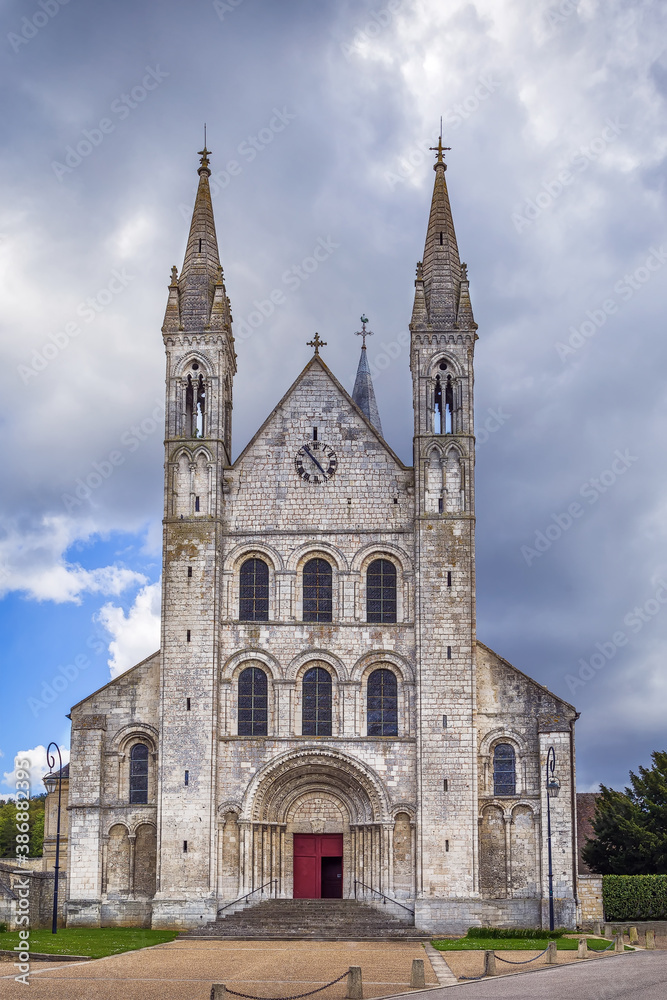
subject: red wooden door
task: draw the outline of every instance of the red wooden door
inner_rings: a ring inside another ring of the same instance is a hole
[[[340,858],[340,879],[342,896],[342,865],[343,843],[342,834],[325,834],[321,835],[301,834],[294,834],[293,847],[293,898],[322,898],[322,858]],[[325,876],[325,882],[329,880]]]

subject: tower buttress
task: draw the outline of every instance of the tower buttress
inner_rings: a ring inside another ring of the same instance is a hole
[[[436,150],[435,179],[423,259],[417,266],[413,312],[410,326],[414,416],[414,461],[416,485],[416,608],[419,693],[419,850],[418,897],[469,897],[477,893],[475,682],[475,605],[473,355],[477,329],[470,304],[466,266],[460,260],[445,177],[446,167],[441,139]],[[434,875],[445,861],[447,877]]]
[[[165,482],[160,712],[161,718],[158,805],[158,856],[157,891],[153,905],[153,926],[171,926],[215,918],[216,858],[215,784],[217,749],[217,658],[220,597],[220,556],[223,504],[222,489],[223,469],[231,463],[232,380],[236,370],[231,312],[218,251],[209,184],[209,150],[200,152],[199,181],[182,270],[173,269],[162,331],[166,354]]]

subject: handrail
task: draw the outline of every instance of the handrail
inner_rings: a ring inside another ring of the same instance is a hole
[[[229,903],[217,910],[217,917],[225,910],[230,907],[247,899],[255,893],[261,891],[268,886],[273,885],[274,881],[277,885],[278,879],[271,879],[259,887],[250,891],[250,892]]]
[[[368,885],[360,880],[354,879],[355,899],[357,898],[357,894],[356,889],[357,885],[360,885],[374,893],[382,897],[385,901],[389,901],[390,903],[394,903],[406,910],[414,916],[415,912],[414,910],[392,897],[386,895],[380,891]]]

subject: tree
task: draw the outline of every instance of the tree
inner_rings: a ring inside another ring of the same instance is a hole
[[[0,800],[0,859],[16,859],[16,838],[17,832],[16,825],[16,807],[13,800]],[[43,852],[45,793],[30,799],[28,814],[30,857],[40,857]]]
[[[602,785],[602,793],[597,801],[593,827],[597,839],[588,840],[583,850],[583,858],[592,870],[600,874],[667,874],[667,750],[651,754],[653,763],[651,768],[639,767],[639,774],[630,771],[631,787],[626,787],[625,792],[619,792]]]

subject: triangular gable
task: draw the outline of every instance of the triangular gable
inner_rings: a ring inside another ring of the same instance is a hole
[[[140,669],[148,664],[156,658],[160,656],[161,650],[158,650],[141,661],[137,664],[123,672],[99,688],[71,707],[70,713],[106,689],[116,684],[122,679],[124,680],[129,674]],[[70,714],[66,717],[70,718]]]
[[[402,471],[412,468],[404,464],[361,410],[334,375],[319,355],[314,355],[306,365],[265,420],[241,453],[233,463],[232,468],[237,467],[284,405],[303,379],[311,369],[318,365],[328,377],[353,412],[358,415],[364,424]]]
[[[476,645],[492,655],[498,661],[505,667],[521,677],[522,679],[541,691],[573,712],[577,720],[580,715],[576,708],[559,696],[556,695],[545,686],[541,684],[525,673],[517,668],[512,664],[489,647],[476,639]]]

